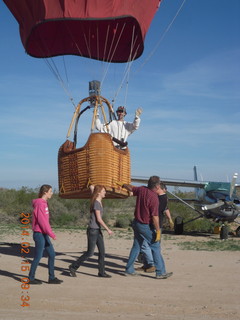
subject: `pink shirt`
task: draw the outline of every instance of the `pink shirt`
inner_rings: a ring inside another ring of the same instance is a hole
[[[39,199],[34,199],[32,202],[33,207],[32,220],[32,230],[36,232],[38,232],[49,235],[52,239],[56,238],[56,236],[53,232],[50,225],[49,220],[49,214],[48,205],[47,201],[41,198],[37,198]]]
[[[157,193],[144,186],[140,186],[142,187],[133,187],[132,190],[134,196],[137,196],[135,211],[134,215],[136,220],[141,223],[146,224],[152,223],[152,216],[158,216],[158,214],[159,202]]]

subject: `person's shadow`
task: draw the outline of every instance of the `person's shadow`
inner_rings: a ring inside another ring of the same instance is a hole
[[[18,257],[21,260],[26,262],[21,264],[21,266],[30,266],[34,256],[34,249],[36,248],[30,246],[26,248],[22,246],[23,245],[18,243],[0,242],[0,255],[6,255]],[[70,276],[68,268],[68,265],[77,259],[76,255],[79,256],[83,253],[81,252],[55,252],[56,256],[55,266],[55,270],[59,271],[62,275],[66,276]],[[124,268],[124,264],[128,261],[126,257],[112,254],[106,254],[105,258],[106,271],[117,274],[122,272]],[[10,272],[6,270],[0,270],[0,276],[10,277],[17,281],[21,282],[24,277],[27,277],[26,274],[14,273]],[[98,253],[96,253],[81,265],[89,268],[93,268],[97,270],[98,266]],[[66,268],[58,267],[57,264],[57,260],[63,261],[67,263]],[[47,264],[40,261],[39,266],[46,268],[48,268]],[[43,257],[48,257],[46,252],[44,251]],[[87,274],[92,275],[93,274]]]

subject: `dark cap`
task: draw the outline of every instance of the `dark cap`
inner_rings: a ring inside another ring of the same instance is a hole
[[[117,113],[120,112],[125,112],[123,113],[127,114],[126,109],[125,107],[121,106],[119,106],[116,111]]]

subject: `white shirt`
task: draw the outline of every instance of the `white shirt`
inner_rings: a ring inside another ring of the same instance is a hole
[[[128,122],[119,120],[112,120],[108,125],[102,124],[99,118],[97,117],[95,122],[95,126],[98,131],[108,133],[113,137],[121,141],[126,142],[127,139],[129,135],[139,128],[140,122],[141,121],[139,117],[135,116],[133,123]],[[113,141],[113,142],[115,146],[119,145],[117,143]]]

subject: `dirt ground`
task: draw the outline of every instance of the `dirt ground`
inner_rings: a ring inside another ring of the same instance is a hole
[[[85,319],[91,320],[136,319],[187,320],[233,320],[240,319],[240,256],[239,252],[221,251],[214,252],[181,250],[177,244],[180,241],[207,241],[212,237],[219,237],[214,235],[207,236],[184,236],[164,235],[162,243],[162,250],[166,265],[166,269],[174,273],[171,278],[164,280],[155,280],[155,274],[142,273],[137,277],[126,277],[121,274],[124,270],[132,244],[132,232],[123,234],[116,232],[111,238],[104,232],[106,251],[106,270],[113,278],[107,279],[97,277],[97,253],[78,270],[76,279],[71,277],[67,271],[68,265],[86,249],[86,231],[60,231],[56,230],[57,240],[53,242],[56,253],[56,276],[65,281],[60,285],[48,285],[47,258],[43,257],[38,268],[36,277],[45,282],[41,285],[32,285],[28,288],[21,288],[23,280],[29,272],[21,270],[21,266],[27,266],[22,257],[31,259],[33,255],[33,242],[31,236],[22,238],[21,232],[10,235],[0,235],[1,280],[0,293],[0,319],[6,320],[25,319],[70,320]],[[21,252],[23,241],[29,241],[31,245],[29,253]],[[21,306],[21,299],[28,299],[29,306]],[[136,267],[141,265],[137,262]]]

